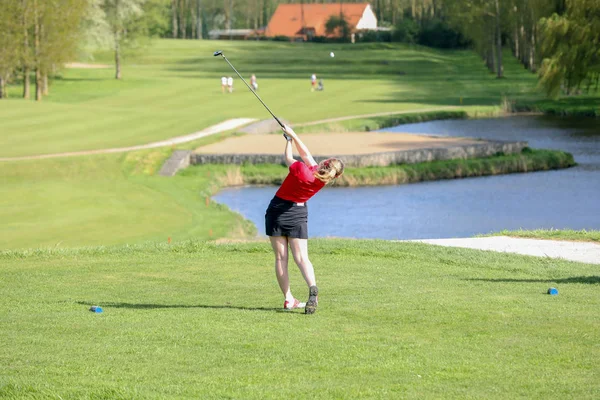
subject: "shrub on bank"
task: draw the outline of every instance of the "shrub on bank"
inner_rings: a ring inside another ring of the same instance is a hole
[[[573,157],[570,153],[551,150],[534,150],[527,148],[521,153],[512,155],[498,155],[493,157],[474,159],[464,159],[437,161],[425,163],[409,164],[377,168],[348,168],[346,172],[336,184],[342,186],[357,186],[391,184],[402,184],[426,181],[463,178],[538,171],[567,168],[575,165]]]
[[[533,103],[516,103],[514,106],[514,111],[519,112],[540,112],[547,115],[581,117],[600,117],[600,99],[594,98],[571,98],[557,101],[540,101]]]
[[[364,186],[402,184],[436,180],[451,179],[548,170],[567,168],[576,165],[573,156],[569,153],[553,150],[534,150],[526,147],[520,154],[504,155],[497,155],[492,157],[473,159],[462,159],[438,161],[413,164],[406,164],[384,167],[346,168],[344,175],[334,183],[339,186]],[[231,166],[231,168],[239,169],[244,184],[267,185],[280,185],[286,175],[287,168],[280,165],[263,164],[261,165],[253,165]]]

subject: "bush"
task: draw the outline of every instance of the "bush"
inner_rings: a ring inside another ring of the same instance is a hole
[[[309,40],[316,43],[329,43],[329,39],[325,36],[314,36]]]
[[[315,43],[346,43],[347,41],[346,39],[337,37],[317,36],[314,36],[308,40]]]
[[[460,32],[454,30],[445,22],[439,19],[432,19],[424,23],[419,32],[417,42],[419,44],[430,47],[450,49],[451,48],[462,48],[466,47],[471,43],[466,39],[464,38]]]
[[[333,15],[328,19],[325,26],[327,34],[331,34],[336,33],[345,41],[350,41],[351,30],[350,26],[343,13],[338,16]]]
[[[436,18],[424,21],[421,25],[410,17],[406,17],[397,23],[391,36],[392,41],[438,48],[465,48],[472,43],[463,37],[461,33],[453,29],[443,20]]]
[[[287,36],[282,35],[279,35],[275,36],[270,40],[275,41],[283,41],[290,42],[291,40],[291,38]]]
[[[407,43],[412,44],[417,43],[417,39],[419,35],[420,26],[414,20],[409,18],[401,19],[396,25],[392,37],[393,41]]]
[[[356,35],[356,42],[362,43],[373,42],[392,42],[392,31],[378,31],[368,30],[370,31],[361,32]]]

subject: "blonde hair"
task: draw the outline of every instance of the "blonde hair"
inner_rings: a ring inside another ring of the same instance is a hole
[[[331,158],[320,162],[317,169],[314,174],[315,177],[326,184],[330,182],[334,179],[342,175],[344,170],[344,163],[339,159],[335,158]]]

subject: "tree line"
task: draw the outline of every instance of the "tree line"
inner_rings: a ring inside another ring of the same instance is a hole
[[[44,94],[48,94],[48,75],[54,70],[69,60],[77,47],[79,24],[86,8],[85,4],[75,0],[58,0],[54,1],[34,0],[8,0],[0,3],[0,97],[6,97],[6,84],[17,72],[28,79],[23,79],[23,98],[30,98],[30,73],[35,74],[35,100],[40,100]]]
[[[600,0],[444,0],[444,11],[451,24],[472,40],[475,49],[480,53],[489,69],[495,72],[500,79],[504,76],[502,48],[509,47],[516,58],[530,71],[539,73],[541,84],[549,96],[556,97],[562,91],[568,95],[584,86],[588,92],[594,84],[597,91],[600,78]]]
[[[35,87],[35,100],[39,101],[49,93],[48,78],[58,72],[68,61],[72,61],[81,52],[91,52],[99,48],[110,48],[114,50],[115,62],[115,79],[121,79],[121,47],[130,45],[140,38],[148,36],[153,22],[153,8],[158,2],[142,0],[1,0],[0,5],[0,98],[7,98],[6,84],[11,81],[22,83],[22,96],[27,99],[31,97],[31,86],[32,74]]]
[[[30,76],[35,84],[35,99],[40,100],[48,91],[48,77],[56,73],[64,63],[75,58],[78,53],[99,48],[113,49],[115,62],[115,78],[121,79],[121,54],[124,47],[131,46],[148,37],[162,37],[199,40],[207,38],[212,29],[262,28],[267,25],[278,4],[332,2],[328,0],[1,0],[0,5],[0,98],[6,96],[6,82],[22,82],[24,98],[30,97]],[[365,33],[362,40],[380,40],[398,41],[448,48],[470,46],[480,54],[486,66],[500,78],[504,76],[503,49],[508,49],[528,69],[539,74],[541,84],[550,96],[557,96],[561,93],[569,94],[583,90],[597,90],[600,77],[600,0],[369,0],[380,26],[391,28],[389,32]],[[328,21],[331,26],[345,33],[344,24],[337,16],[337,21]]]

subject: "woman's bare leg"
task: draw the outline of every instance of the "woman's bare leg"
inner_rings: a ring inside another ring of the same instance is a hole
[[[318,289],[316,285],[316,280],[313,266],[308,256],[308,240],[306,239],[289,238],[290,247],[295,261],[299,268],[309,288],[309,296],[305,306],[305,314],[314,314],[318,303]]]
[[[291,293],[289,282],[288,267],[288,237],[280,236],[275,237],[271,236],[270,240],[275,256],[275,270],[278,283],[286,301],[291,301],[293,304],[294,298]]]
[[[308,239],[289,238],[289,242],[293,257],[301,272],[306,282],[309,287],[316,286],[316,280],[313,266],[308,256]]]

